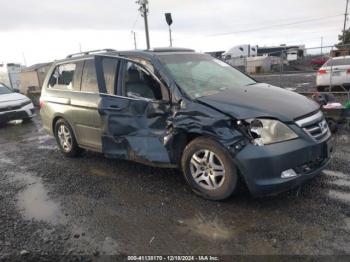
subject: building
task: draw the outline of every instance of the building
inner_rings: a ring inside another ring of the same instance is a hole
[[[0,83],[2,83],[14,89],[20,90],[21,82],[20,77],[20,73],[23,67],[22,65],[15,63],[4,63],[0,64]]]
[[[228,63],[240,70],[250,74],[263,73],[274,71],[278,70],[280,68],[281,60],[279,57],[270,56],[264,55],[266,56],[245,57],[239,58],[233,58],[226,60]]]
[[[289,61],[295,61],[299,59],[304,57],[306,53],[305,45],[293,45],[289,46],[285,45],[281,45],[279,46],[269,46],[271,47],[266,46],[262,47],[258,47],[257,54],[259,56],[268,56],[283,57]]]
[[[27,67],[21,70],[20,75],[21,84],[20,91],[23,94],[28,95],[28,92],[35,92],[33,91],[40,92],[41,88],[47,73],[51,65],[51,63],[39,63],[41,64],[36,64],[29,67]]]
[[[264,73],[279,70],[280,68],[281,63],[281,59],[279,57],[269,56],[257,56],[255,57],[247,57],[246,62],[246,69],[245,71],[249,74]]]

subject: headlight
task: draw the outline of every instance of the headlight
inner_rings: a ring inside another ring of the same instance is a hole
[[[22,107],[28,105],[32,103],[33,102],[29,99],[27,100],[21,104]]]
[[[254,143],[259,146],[271,144],[275,143],[289,140],[297,138],[299,136],[295,132],[291,130],[288,126],[281,122],[277,120],[267,119],[250,119],[246,120],[249,124],[250,132],[254,139]]]

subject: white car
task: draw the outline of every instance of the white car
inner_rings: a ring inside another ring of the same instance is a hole
[[[3,84],[0,83],[0,124],[8,122],[12,120],[18,120],[22,119],[26,121],[30,120],[35,114],[35,110],[32,101],[27,97],[21,94],[16,92]]]
[[[320,91],[324,91],[325,87],[336,86],[342,86],[348,90],[350,86],[350,56],[343,56],[339,57],[335,57],[330,59],[318,70],[316,80],[317,89]]]

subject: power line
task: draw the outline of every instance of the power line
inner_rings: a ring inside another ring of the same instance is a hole
[[[134,31],[135,27],[137,24],[139,17],[139,16],[138,14],[135,20],[131,29],[131,31]]]
[[[251,32],[263,30],[275,27],[287,26],[299,24],[308,23],[310,22],[323,20],[338,17],[343,16],[343,14],[339,15],[336,15],[324,17],[315,18],[311,19],[307,19],[294,22],[287,23],[283,23],[266,26],[249,29],[245,30],[235,31],[224,33],[214,34],[208,36],[214,36],[227,35],[234,34]]]

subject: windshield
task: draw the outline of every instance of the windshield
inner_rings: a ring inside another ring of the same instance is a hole
[[[170,72],[178,85],[191,97],[194,98],[215,94],[228,89],[233,89],[239,86],[245,86],[254,84],[257,82],[252,79],[231,66],[219,60],[208,55],[195,53],[188,53],[184,54],[163,54],[158,57]]]
[[[12,91],[7,87],[4,85],[0,83],[0,95],[13,93],[13,91]]]

